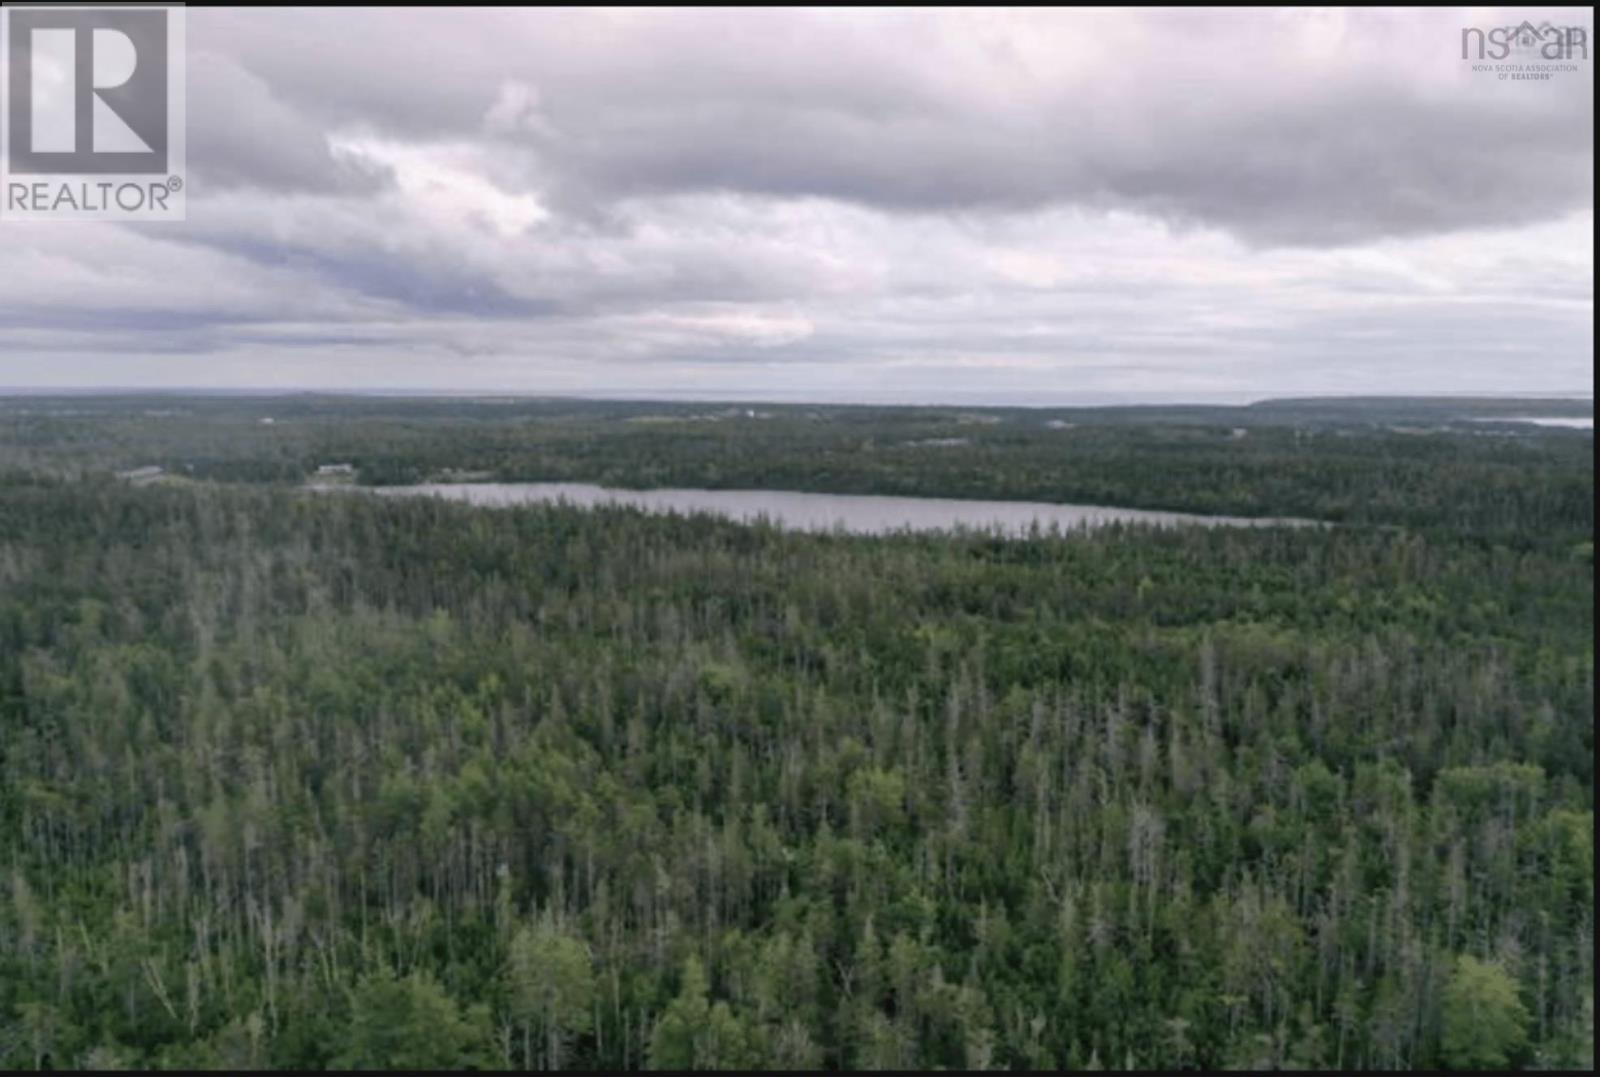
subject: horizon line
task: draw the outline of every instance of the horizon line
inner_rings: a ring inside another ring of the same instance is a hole
[[[705,390],[699,393],[676,390],[646,389],[634,391],[576,390],[549,392],[516,388],[465,389],[421,387],[383,388],[359,387],[210,386],[0,386],[0,398],[68,396],[291,397],[317,396],[431,399],[478,399],[490,397],[534,401],[578,400],[596,402],[689,404],[698,402],[770,404],[780,406],[826,405],[833,406],[920,407],[963,406],[1032,409],[1091,407],[1245,407],[1270,401],[1387,400],[1542,400],[1593,404],[1593,390],[1548,390],[1349,392],[1267,392],[1260,395],[1219,391],[1188,397],[1173,395],[1090,391],[1073,400],[1039,401],[1037,392],[1027,400],[1006,401],[984,394],[959,394],[945,398],[916,398],[898,394],[841,398],[804,394],[776,397],[736,390]]]

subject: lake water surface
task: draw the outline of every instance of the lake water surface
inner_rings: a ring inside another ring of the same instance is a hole
[[[1484,422],[1511,423],[1526,423],[1544,427],[1594,430],[1594,417],[1542,417],[1508,416],[1504,417],[1485,418],[1477,421]]]
[[[1012,535],[1026,534],[1036,523],[1045,532],[1054,527],[1066,531],[1120,522],[1157,525],[1240,526],[1306,525],[1312,521],[1278,518],[1244,518],[1073,504],[809,493],[763,490],[664,489],[626,490],[579,483],[444,483],[403,486],[357,488],[388,496],[436,496],[483,506],[503,506],[565,502],[574,506],[623,505],[658,513],[708,513],[746,522],[764,518],[789,530],[882,534],[902,530],[945,531],[963,528],[995,530]]]

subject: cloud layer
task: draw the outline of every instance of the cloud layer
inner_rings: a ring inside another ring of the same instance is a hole
[[[1150,396],[1375,391],[1564,391],[1592,389],[1593,84],[1588,60],[1541,82],[1507,82],[1460,59],[1462,27],[1519,21],[1495,11],[526,11],[190,10],[190,209],[185,225],[0,225],[0,385],[201,385],[729,392],[934,399],[963,394]],[[1540,19],[1589,26],[1589,13],[1549,10]]]

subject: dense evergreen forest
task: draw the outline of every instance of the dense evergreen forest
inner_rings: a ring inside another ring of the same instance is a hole
[[[0,399],[0,1068],[1221,1068],[1593,1068],[1593,433],[1481,421],[1516,414],[1593,414],[1588,405],[1487,402],[1282,402],[1250,408],[1021,410],[156,397]],[[979,532],[853,538],[614,508],[475,508],[434,499],[328,495],[301,488],[319,466],[347,461],[363,484],[467,476],[1066,500],[1337,520],[1334,528],[1110,528],[1012,541]]]

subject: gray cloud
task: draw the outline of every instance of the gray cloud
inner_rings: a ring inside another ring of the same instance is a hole
[[[189,165],[199,182],[212,188],[255,186],[284,191],[326,193],[367,193],[378,189],[390,177],[382,170],[333,154],[324,130],[315,120],[286,106],[265,82],[225,55],[203,51],[190,57],[187,65]]]
[[[1459,61],[1459,29],[1482,11],[610,11],[195,9],[189,16],[191,208],[185,225],[0,228],[0,384],[128,382],[133,369],[156,383],[459,386],[584,389],[688,387],[911,394],[990,386],[1007,391],[1414,391],[1423,387],[1579,389],[1592,385],[1593,77],[1587,64],[1546,83],[1508,84]]]
[[[365,12],[222,12],[209,40],[226,41],[287,100],[329,124],[365,124],[424,140],[485,135],[524,143],[531,174],[553,200],[569,206],[632,196],[713,191],[842,199],[895,211],[1024,210],[1065,203],[1132,208],[1186,223],[1221,226],[1252,242],[1326,244],[1547,219],[1589,204],[1593,184],[1592,77],[1589,67],[1550,84],[1504,85],[1459,61],[1461,11],[1400,12],[1018,13],[656,12],[615,13],[415,12],[379,19]],[[510,86],[531,98],[517,115],[485,123]]]

